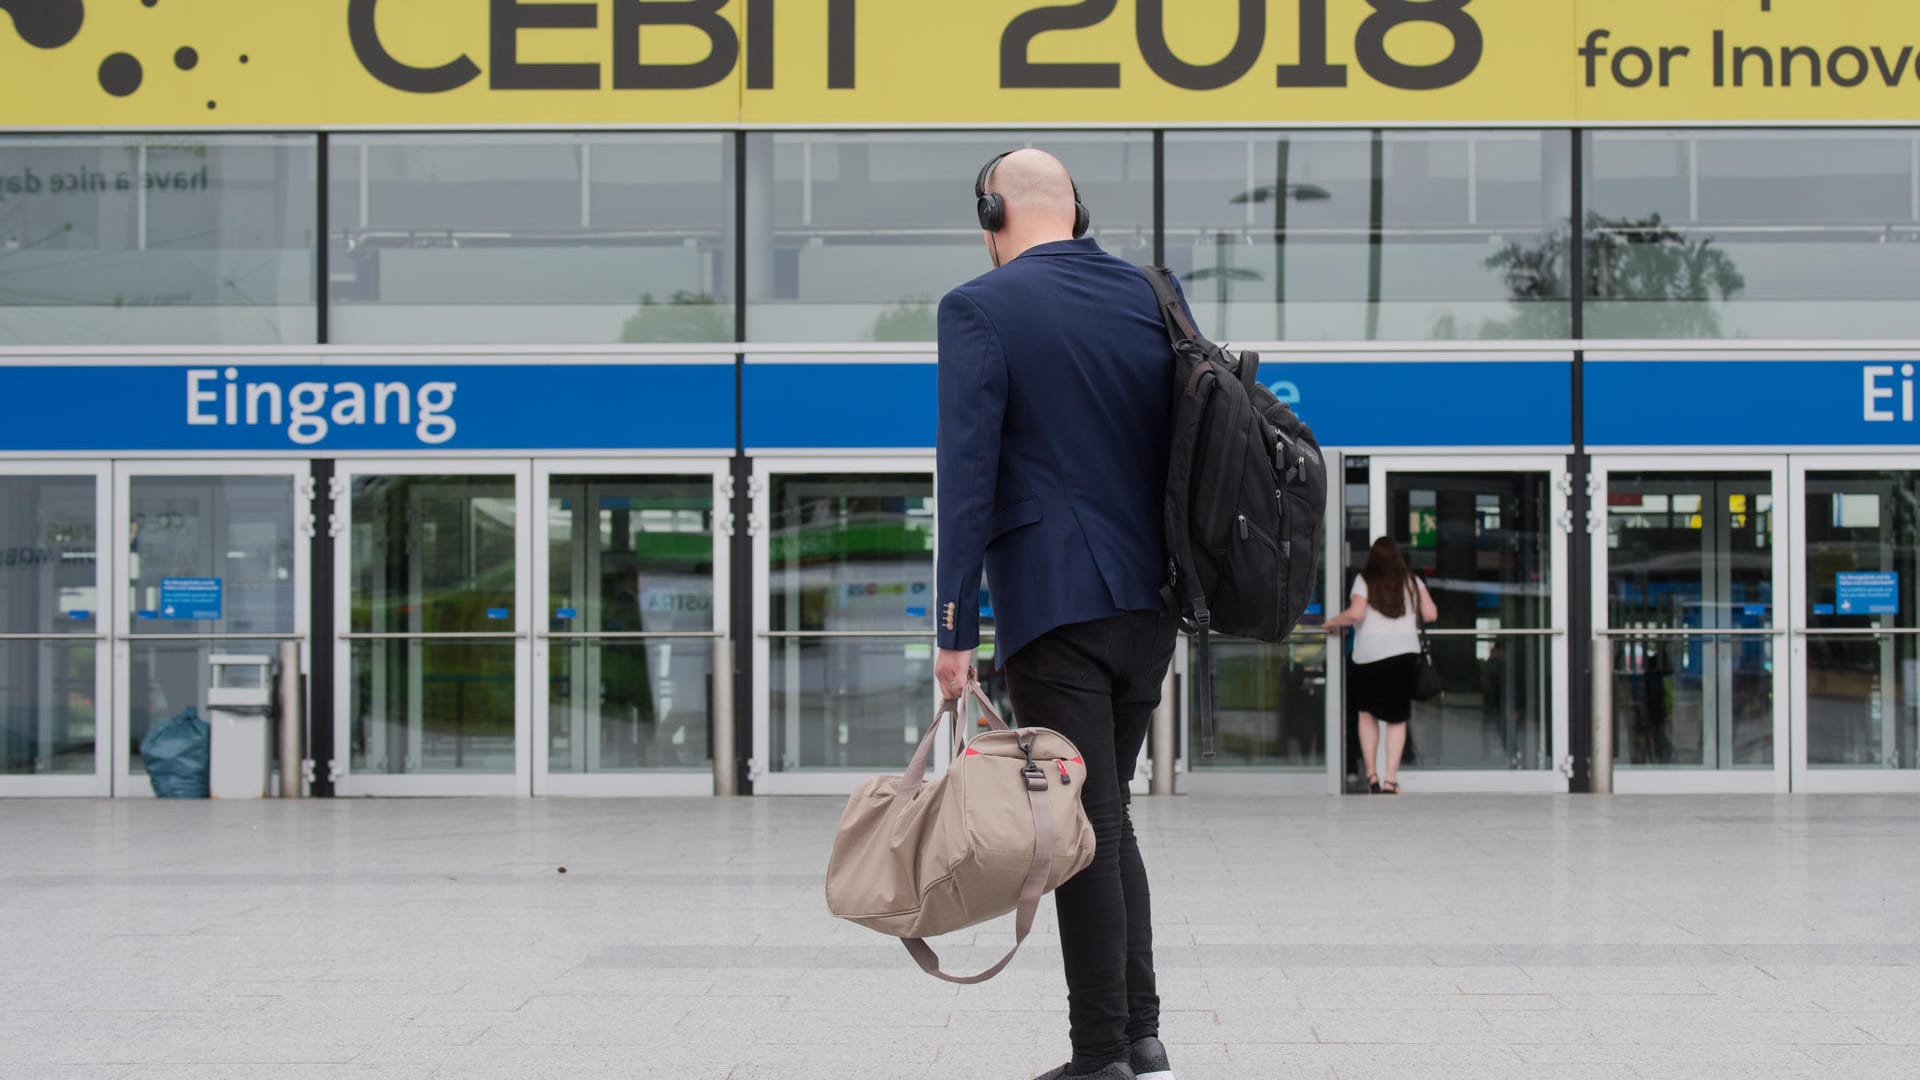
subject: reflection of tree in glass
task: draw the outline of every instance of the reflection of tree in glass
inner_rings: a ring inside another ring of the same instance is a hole
[[[1729,255],[1709,238],[1694,239],[1665,225],[1658,213],[1641,220],[1609,219],[1595,213],[1586,218],[1582,268],[1588,300],[1645,303],[1636,310],[1636,336],[1655,338],[1721,337],[1721,319],[1710,302],[1728,300],[1745,288],[1745,280]],[[1570,225],[1563,225],[1532,243],[1510,242],[1485,260],[1487,268],[1501,272],[1517,310],[1512,319],[1483,323],[1479,338],[1548,339],[1566,336],[1564,303],[1571,293],[1569,278]],[[1435,337],[1459,336],[1450,315],[1435,327]]]
[[[937,338],[937,318],[930,298],[922,296],[904,299],[891,306],[878,317],[870,333],[871,341],[929,341]]]
[[[665,303],[656,301],[650,293],[640,296],[640,311],[625,322],[620,341],[632,343],[663,343],[729,341],[734,337],[729,315],[711,294],[677,290]]]

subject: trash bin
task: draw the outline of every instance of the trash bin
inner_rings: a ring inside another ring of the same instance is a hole
[[[268,794],[270,717],[272,712],[271,656],[218,654],[209,657],[213,675],[208,690],[209,721],[211,728],[210,796],[219,799],[259,799]]]

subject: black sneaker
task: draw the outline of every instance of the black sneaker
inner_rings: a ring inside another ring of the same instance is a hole
[[[1147,1037],[1131,1043],[1130,1062],[1134,1075],[1140,1080],[1175,1080],[1165,1046],[1157,1037]]]
[[[1092,1072],[1070,1072],[1071,1066],[1070,1062],[1039,1076],[1034,1080],[1135,1080],[1135,1072],[1126,1061],[1109,1064]]]

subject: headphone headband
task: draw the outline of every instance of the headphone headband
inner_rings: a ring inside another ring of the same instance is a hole
[[[990,232],[999,232],[1005,225],[1005,201],[999,193],[989,193],[986,188],[995,167],[1015,150],[1008,150],[997,154],[984,165],[977,176],[975,187],[976,213],[981,229]],[[1085,236],[1091,225],[1091,214],[1081,199],[1077,185],[1069,175],[1075,210],[1073,237],[1077,239]]]

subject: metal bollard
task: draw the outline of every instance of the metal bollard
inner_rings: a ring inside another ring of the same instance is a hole
[[[303,795],[305,743],[305,680],[300,669],[300,644],[295,641],[281,641],[277,648],[276,698],[278,703],[278,764],[280,797],[298,799]]]
[[[1597,638],[1592,644],[1592,730],[1590,772],[1590,792],[1594,794],[1611,794],[1613,790],[1614,728],[1612,653],[1613,641],[1607,638]]]
[[[713,678],[710,704],[712,717],[713,792],[715,796],[733,796],[738,794],[735,727],[733,650],[731,640],[725,637],[713,638]]]
[[[1150,756],[1152,771],[1149,790],[1152,795],[1175,795],[1176,718],[1175,677],[1170,665],[1162,684],[1160,700],[1152,716]]]

